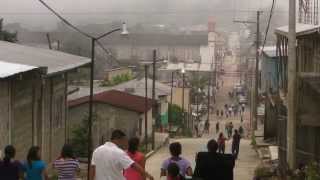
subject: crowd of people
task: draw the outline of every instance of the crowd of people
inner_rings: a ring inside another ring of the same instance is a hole
[[[100,146],[95,149],[92,155],[92,159],[90,165],[90,170],[88,175],[90,180],[143,180],[147,179],[154,180],[153,176],[145,170],[146,159],[143,153],[139,152],[140,141],[139,138],[133,137],[128,140],[126,134],[120,130],[114,130],[111,136],[111,140]],[[207,147],[208,152],[201,152],[195,155],[196,165],[193,171],[190,161],[181,156],[182,152],[182,145],[178,142],[174,142],[170,144],[169,149],[171,156],[164,160],[161,166],[160,177],[166,177],[167,180],[174,180],[195,179],[199,178],[203,180],[212,180],[212,178],[219,178],[231,175],[227,173],[222,173],[228,169],[232,172],[234,162],[239,152],[240,135],[239,137],[236,130],[233,136],[232,150],[232,154],[225,154],[225,147],[221,146],[221,142],[227,140],[220,136],[218,142],[213,139],[208,142]],[[34,146],[29,149],[26,160],[20,161],[15,159],[16,149],[11,145],[7,145],[4,151],[4,157],[0,162],[0,179],[9,180],[48,180],[48,165],[41,158],[41,151],[38,146]],[[72,146],[67,144],[62,147],[60,156],[52,163],[52,167],[56,172],[58,176],[58,180],[76,180],[76,176],[80,171],[80,163],[74,155]],[[222,167],[227,169],[220,169]]]
[[[22,179],[29,180],[49,180],[47,164],[41,159],[40,147],[36,146],[32,146],[29,150],[25,161],[20,161],[15,159],[16,151],[13,145],[7,145],[4,150],[4,158],[0,162],[0,179],[7,180],[18,180]],[[72,147],[67,144],[62,147],[60,158],[59,156],[52,164],[53,169],[58,173],[59,180],[75,180],[77,173],[80,169],[79,162],[74,156]]]

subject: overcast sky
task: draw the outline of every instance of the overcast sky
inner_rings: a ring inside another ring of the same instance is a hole
[[[244,12],[241,10],[247,10],[254,11],[260,8],[271,6],[272,0],[43,0],[46,2],[52,7],[72,21],[76,23],[82,23],[86,22],[97,23],[111,22],[112,17],[118,18],[112,20],[126,20],[132,17],[142,21],[149,18],[145,16],[146,13],[157,12],[154,14],[163,18],[171,18],[169,16],[191,14],[197,15],[197,13],[209,13],[212,11],[220,11],[229,16],[242,16]],[[33,27],[42,27],[46,29],[56,26],[57,18],[50,14],[48,10],[41,5],[37,0],[1,0],[0,13],[0,17],[4,17],[7,23],[16,22],[22,23],[24,26]],[[287,8],[288,0],[277,0],[277,11],[287,12]]]

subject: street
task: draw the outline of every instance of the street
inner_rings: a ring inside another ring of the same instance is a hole
[[[206,149],[206,144],[209,139],[213,138],[217,139],[217,134],[215,128],[215,126],[218,119],[220,123],[220,130],[226,135],[224,131],[225,127],[225,123],[233,122],[234,128],[238,129],[241,123],[240,120],[240,115],[227,118],[225,116],[222,118],[216,116],[216,112],[217,108],[220,110],[224,109],[224,105],[233,103],[229,98],[228,94],[232,89],[235,83],[239,82],[239,77],[231,77],[226,76],[218,81],[224,80],[224,85],[219,90],[216,95],[216,104],[214,104],[214,111],[210,115],[210,134],[205,134],[200,138],[191,138],[175,139],[171,139],[170,142],[179,141],[182,145],[182,156],[189,160],[194,168],[195,164],[195,156],[197,152],[202,151]],[[240,144],[240,148],[239,159],[236,161],[236,165],[234,171],[234,180],[249,180],[253,178],[254,169],[258,165],[259,161],[258,157],[255,152],[252,148],[250,144],[251,141],[250,138],[243,138]],[[162,147],[158,152],[148,159],[146,165],[148,172],[155,176],[155,179],[160,179],[160,168],[163,160],[171,156],[167,147]],[[224,65],[224,69],[228,69],[228,72],[236,70],[237,66],[235,59],[230,57],[225,59]],[[247,127],[249,127],[249,118],[250,112],[249,107],[246,107],[244,118],[243,126],[245,129],[245,134],[247,134]],[[226,144],[226,153],[231,153],[231,146],[232,140],[228,140]]]

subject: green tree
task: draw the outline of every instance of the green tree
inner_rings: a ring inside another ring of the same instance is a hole
[[[82,120],[81,124],[78,125],[72,132],[71,143],[74,148],[74,152],[76,157],[87,157],[88,155],[88,150],[87,152],[88,144],[88,122],[88,115],[86,115]],[[93,121],[93,123],[96,119],[96,115],[94,114],[92,119]]]
[[[17,42],[17,32],[13,33],[11,33],[7,31],[3,30],[3,19],[0,19],[0,40],[4,41],[13,42]]]
[[[172,115],[170,119],[169,118],[169,122],[171,125],[178,126],[182,125],[182,108],[181,108],[177,105],[173,104],[169,104],[169,110],[170,110]]]

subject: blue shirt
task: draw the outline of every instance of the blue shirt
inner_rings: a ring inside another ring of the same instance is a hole
[[[26,162],[24,165],[24,169],[26,173],[26,180],[43,180],[43,176],[42,173],[46,167],[46,166],[45,162],[41,160],[36,160],[38,161],[32,161],[32,165],[30,168],[30,165]]]

